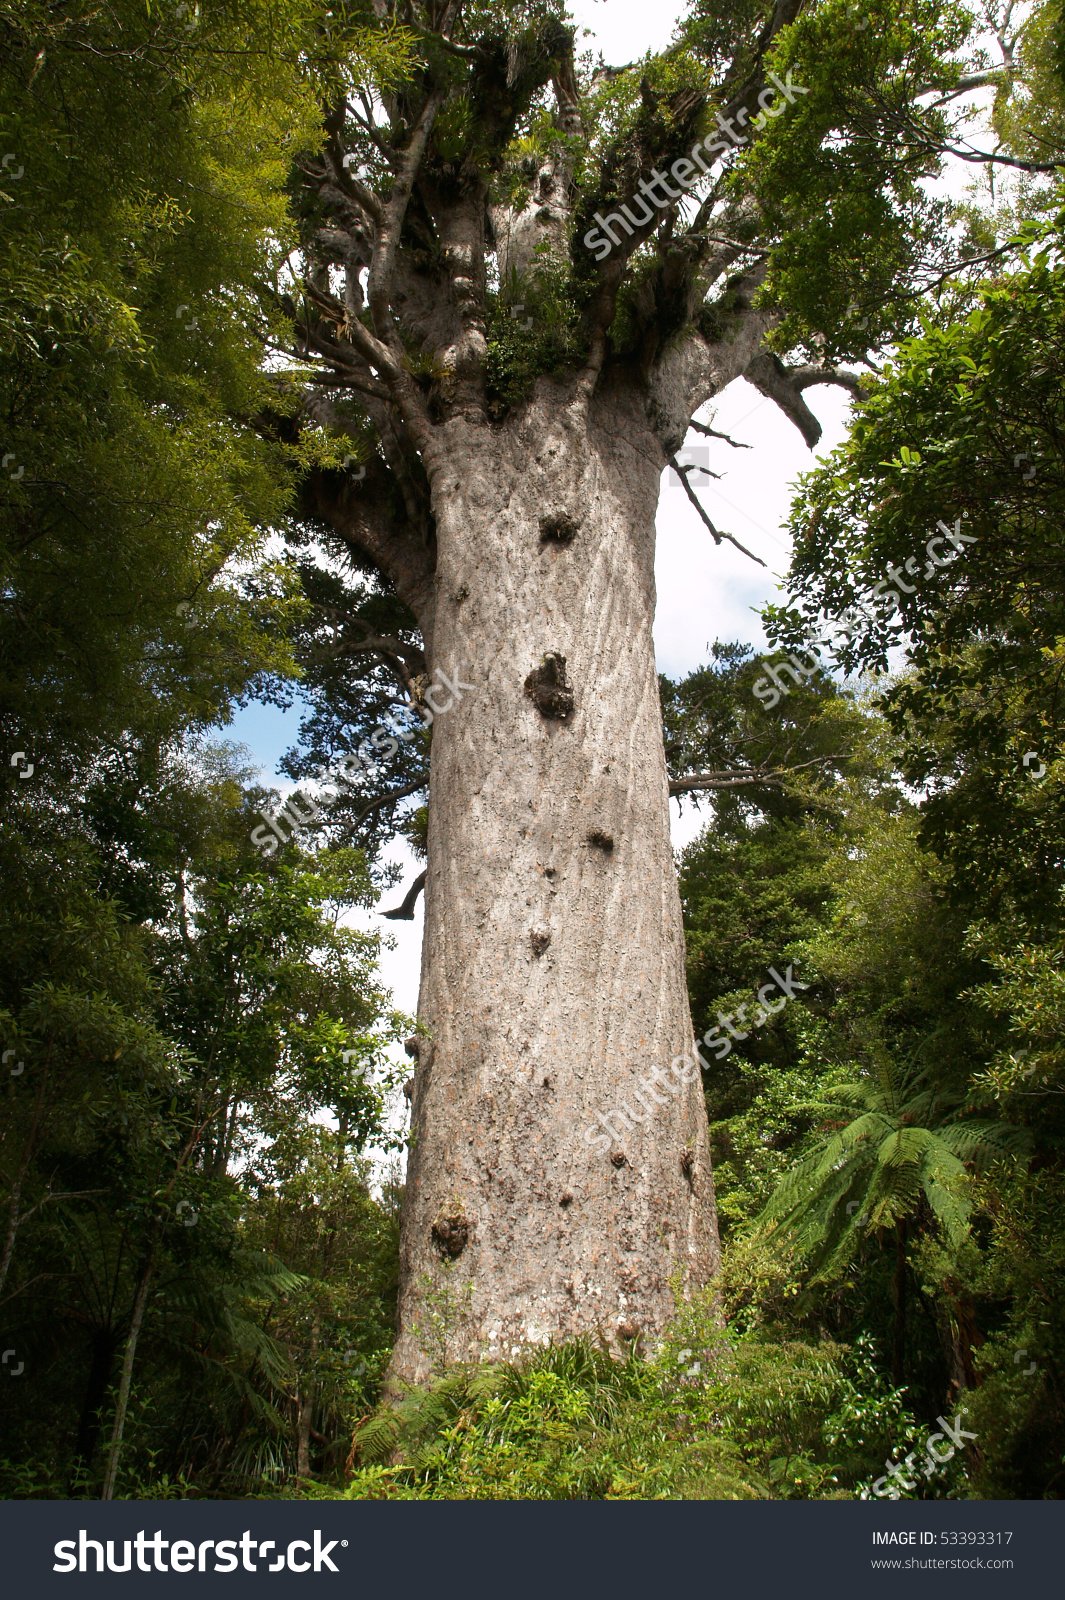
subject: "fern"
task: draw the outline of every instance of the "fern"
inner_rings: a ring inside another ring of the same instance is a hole
[[[886,1051],[876,1051],[872,1076],[830,1090],[822,1101],[809,1103],[801,1109],[838,1126],[788,1172],[757,1220],[768,1236],[810,1267],[815,1281],[837,1273],[870,1233],[920,1219],[922,1203],[953,1250],[959,1249],[969,1235],[972,1206],[963,1182],[969,1168],[981,1173],[996,1162],[1019,1157],[1027,1147],[1024,1132],[1003,1123],[968,1118],[961,1096],[934,1086],[928,1070],[901,1070]],[[858,1113],[840,1128],[837,1124],[841,1109]]]

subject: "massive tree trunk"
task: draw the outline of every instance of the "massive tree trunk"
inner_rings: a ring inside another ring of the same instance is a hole
[[[655,1334],[673,1309],[672,1286],[701,1286],[715,1270],[718,1251],[705,1117],[688,1009],[680,905],[670,846],[667,784],[652,637],[654,518],[663,458],[642,406],[623,394],[587,407],[571,391],[546,382],[518,424],[495,432],[458,419],[448,427],[433,483],[438,540],[434,621],[427,638],[429,665],[474,686],[434,726],[420,1019],[428,1029],[415,1075],[412,1146],[402,1226],[400,1335],[392,1370],[410,1381],[426,1376],[430,1363],[427,1312],[446,1261],[469,1286],[468,1310],[449,1337],[448,1359],[510,1356],[523,1344],[587,1332],[617,1342]],[[666,1070],[639,1098],[637,1084],[657,1066]]]

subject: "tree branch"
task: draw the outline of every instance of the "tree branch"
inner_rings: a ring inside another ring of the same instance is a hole
[[[353,825],[357,825],[378,810],[407,798],[424,790],[429,780],[425,777],[398,790],[389,791],[367,803],[356,815],[353,820]]]
[[[819,384],[833,385],[845,388],[856,396],[863,397],[863,392],[859,375],[838,368],[808,364],[799,367],[786,369],[788,378],[800,392],[808,387]]]
[[[427,871],[423,870],[414,881],[400,906],[380,914],[386,918],[393,920],[414,920],[416,901],[426,882]]]
[[[962,77],[952,89],[945,92],[937,85],[925,85],[914,91],[914,99],[929,93],[938,93],[941,97],[933,103],[933,107],[943,104],[959,95],[990,84],[998,84],[1004,76],[1009,76],[1010,69],[1006,64]]]
[[[813,766],[823,766],[839,762],[847,758],[849,753],[839,753],[831,755],[820,756],[787,768],[771,769],[760,767],[733,769],[695,774],[689,777],[670,780],[669,793],[674,796],[692,792],[724,789],[761,784],[781,788],[786,787],[785,780],[792,774]]]
[[[802,398],[802,393],[781,361],[773,353],[762,350],[747,367],[745,375],[763,395],[772,400],[797,427],[811,450],[816,447],[822,432],[821,424]]]
[[[758,564],[764,567],[765,563],[751,552],[731,534],[717,529],[707,514],[693,491],[683,470],[677,463],[675,454],[668,459],[677,471],[686,494],[703,522],[714,538],[716,544],[720,544],[723,540],[727,540],[735,545],[740,551]]]
[[[754,448],[751,445],[735,441],[728,435],[717,431],[693,419],[690,426],[705,436],[720,439],[728,443],[734,448]]]
[[[421,164],[438,110],[446,98],[447,89],[435,88],[427,97],[407,148],[403,153],[392,192],[377,230],[373,262],[369,272],[368,301],[375,331],[380,339],[393,353],[397,361],[403,358],[403,346],[392,314],[391,299],[396,258],[402,229],[415,179]]]

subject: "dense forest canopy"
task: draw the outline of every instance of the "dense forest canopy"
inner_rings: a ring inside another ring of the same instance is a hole
[[[611,64],[585,50],[561,5],[230,0],[172,7],[0,0],[0,528],[0,1043],[0,1483],[5,1496],[890,1497],[1061,1498],[1065,1484],[1062,1168],[1063,573],[1065,21],[1056,0],[978,12],[939,0],[695,1],[661,55]],[[791,571],[764,617],[770,652],[725,639],[684,679],[656,679],[650,647],[655,496],[671,460],[713,540],[726,540],[677,455],[711,397],[743,375],[816,445],[810,389],[828,382],[854,398],[849,436],[796,490]],[[607,1315],[561,1267],[624,1234],[641,1163],[701,1244],[655,1257],[658,1217],[604,1286],[629,1288]],[[395,1010],[356,910],[409,918],[424,887],[428,940],[417,1019]],[[224,734],[235,707],[304,703],[286,808]],[[508,1348],[482,1337],[549,1247],[558,1251],[546,1335]],[[640,1073],[690,1040],[698,1055],[680,1098],[637,1102],[619,1059],[646,1034]],[[505,1163],[527,1095],[558,1149],[545,1171]],[[666,791],[707,818],[674,867],[665,830]],[[524,1065],[511,1112],[475,1095],[509,1051]],[[454,1151],[460,1116],[480,1118],[482,1188]],[[426,868],[401,894],[383,851],[399,834]],[[529,1024],[573,1007],[581,1023],[550,1049]],[[962,1431],[948,1454],[925,1446],[942,1416]],[[601,1153],[581,1133],[621,1103]],[[598,1061],[594,1103],[569,1068]],[[523,886],[535,847],[542,900]]]

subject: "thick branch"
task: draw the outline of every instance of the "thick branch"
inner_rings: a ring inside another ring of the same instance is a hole
[[[331,110],[324,123],[328,136],[325,145],[325,151],[331,167],[336,184],[347,197],[355,201],[376,224],[383,220],[383,210],[379,200],[370,190],[351,175],[349,169],[350,162],[342,148],[340,138],[346,107],[342,102]]]
[[[811,364],[807,364],[800,367],[787,369],[788,377],[799,391],[818,384],[835,385],[846,389],[857,397],[862,397],[863,392],[859,375],[842,369]]]
[[[399,907],[380,913],[386,918],[393,920],[414,920],[417,899],[426,882],[427,873],[424,869],[414,881]]]
[[[781,361],[773,353],[762,350],[747,367],[745,376],[763,395],[772,400],[796,426],[810,449],[815,448],[821,437],[821,424],[805,403],[801,391]]]
[[[431,628],[433,613],[433,555],[422,523],[404,519],[396,507],[393,476],[378,462],[374,462],[361,482],[354,483],[334,470],[313,468],[303,480],[301,497],[304,513],[329,525],[344,544],[364,560],[372,562],[387,577],[404,603],[415,613],[424,638]]]
[[[374,257],[369,276],[368,301],[375,331],[380,339],[393,353],[398,362],[403,357],[403,346],[392,314],[391,303],[396,256],[414,182],[423,159],[436,115],[447,94],[446,89],[436,88],[427,97],[407,148],[403,153],[396,179],[382,219],[377,229]]]

